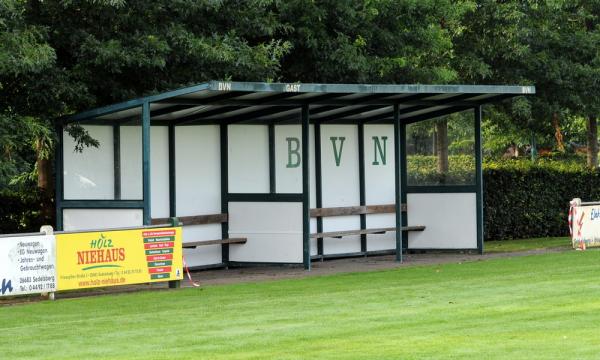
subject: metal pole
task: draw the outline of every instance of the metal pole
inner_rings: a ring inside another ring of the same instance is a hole
[[[309,145],[309,106],[306,104],[302,106],[302,173],[303,195],[303,259],[304,267],[307,271],[311,269],[310,246],[310,213],[310,176]]]
[[[143,225],[151,225],[151,180],[150,157],[150,106],[148,102],[144,102],[142,108],[142,159],[143,165],[142,169],[143,175]]]
[[[393,113],[394,121],[394,140],[395,160],[394,164],[395,184],[395,204],[396,226],[396,261],[402,262],[402,234],[401,199],[400,177],[401,147],[400,142],[402,138],[400,130],[399,105],[394,103]]]

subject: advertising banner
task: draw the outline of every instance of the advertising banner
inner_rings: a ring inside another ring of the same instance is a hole
[[[578,198],[571,202],[569,221],[572,233],[572,244],[573,248],[582,249],[589,247],[600,247],[600,204],[587,205],[582,203]]]
[[[64,290],[144,283],[162,281],[181,280],[183,276],[182,261],[182,228],[178,227],[162,228],[106,231],[65,234],[56,235],[57,258],[58,290]]]
[[[41,235],[37,236],[9,237],[0,238],[0,296],[9,296],[47,292],[52,292],[56,291],[55,238],[53,235]]]

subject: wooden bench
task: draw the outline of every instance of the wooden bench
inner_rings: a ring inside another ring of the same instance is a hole
[[[224,213],[216,214],[202,215],[178,217],[180,223],[184,226],[196,225],[219,224],[228,222],[228,214]],[[195,248],[199,246],[203,246],[225,244],[244,244],[247,242],[247,238],[228,238],[226,239],[205,240],[182,243],[182,248]],[[153,225],[168,223],[169,219],[167,218],[156,218],[151,220]]]
[[[388,204],[384,205],[370,205],[343,207],[315,208],[310,210],[310,216],[314,218],[324,217],[345,216],[375,214],[386,214],[390,213],[395,214],[395,204]],[[339,238],[352,235],[383,234],[392,231],[396,231],[396,227],[387,227],[383,228],[376,228],[338,231],[314,233],[310,233],[310,238],[322,239],[328,237]],[[400,231],[424,231],[426,227],[424,226],[403,226]],[[407,210],[406,204],[401,204],[401,212],[406,212]]]

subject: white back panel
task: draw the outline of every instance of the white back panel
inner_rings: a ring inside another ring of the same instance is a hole
[[[215,125],[205,125],[201,126],[184,126],[176,127],[175,133],[176,193],[176,216],[187,216],[220,213],[221,209],[220,162],[220,135],[219,127]]]
[[[265,125],[228,125],[228,184],[230,193],[268,193],[270,189],[269,178],[269,154],[268,127]]]
[[[89,133],[91,137],[99,141],[100,145],[98,148],[90,147],[84,147],[82,153],[74,152],[75,144],[74,139],[64,132],[63,152],[64,160],[64,199],[114,199],[114,162],[113,131],[112,126],[83,126]]]
[[[194,249],[183,249],[183,254],[189,267],[197,267],[207,265],[218,264],[222,263],[222,249],[221,245],[211,245],[207,246],[201,246]],[[183,226],[183,243],[197,241],[221,239],[221,224],[210,224],[208,225],[201,225]]]
[[[426,229],[422,232],[409,232],[408,247],[414,249],[477,249],[476,220],[476,193],[431,193],[429,194],[407,194],[408,220],[408,225],[425,225]]]
[[[169,216],[169,161],[168,138],[168,126],[151,126],[151,150],[150,154],[151,164],[151,216],[156,218]]]
[[[287,167],[289,161],[288,156],[288,142],[286,138],[294,138],[298,139],[298,151],[301,155],[301,125],[277,125],[275,128],[275,158],[276,180],[276,193],[302,193],[302,161],[301,157],[298,167]],[[314,125],[310,125],[309,129],[310,149],[309,147],[310,167],[310,208],[316,207],[315,143]],[[311,250],[310,248],[311,255],[317,255],[317,239],[311,239]],[[315,218],[311,218],[310,223],[310,233],[317,232],[317,223]],[[292,155],[292,163],[295,165],[296,155]],[[295,150],[294,146],[291,150]]]
[[[65,231],[93,229],[102,229],[139,226],[143,226],[143,211],[140,209],[63,209],[63,226]]]
[[[176,206],[176,216],[188,216],[221,213],[220,160],[220,130],[218,125],[203,125],[201,126],[181,126],[175,128]],[[203,246],[194,249],[183,250],[188,265],[192,267],[221,263],[221,245]],[[221,227],[218,223],[208,225],[185,226],[183,230],[183,242],[219,239],[221,238]]]
[[[229,202],[229,237],[245,237],[249,240],[244,245],[230,245],[230,260],[242,262],[266,262],[303,263],[302,216],[302,203],[280,202],[276,203],[258,202]]]
[[[150,153],[151,163],[151,209],[152,217],[169,217],[169,177],[168,134],[168,127],[164,126],[151,126],[151,149]],[[121,198],[139,200],[143,199],[142,156],[142,149],[141,126],[121,126],[120,131],[121,185]]]
[[[395,179],[394,168],[395,164],[394,141],[394,129],[393,125],[364,125],[365,173],[365,200],[367,205],[376,205],[391,204],[395,203]],[[384,234],[377,234],[367,235],[367,250],[371,251],[395,249],[395,232],[388,232]],[[395,214],[375,214],[366,216],[366,224],[367,228],[374,228],[391,227],[395,226]],[[373,137],[378,137],[380,148],[376,148],[376,143]],[[385,154],[385,158],[381,157]]]
[[[143,197],[142,159],[142,139],[140,126],[120,126],[120,148],[121,170],[121,199],[130,199],[141,200]],[[152,156],[154,143],[151,138],[151,158]],[[151,181],[151,186],[153,185],[153,181]]]
[[[322,201],[323,207],[353,206],[360,203],[358,140],[358,130],[356,125],[321,125]],[[323,248],[324,254],[360,252],[360,236],[348,236],[340,239],[334,238],[327,238],[323,240]],[[323,231],[353,230],[360,228],[360,216],[341,216],[339,217],[323,218]],[[337,137],[336,145],[339,158],[339,167],[336,163],[334,148],[330,137]],[[345,138],[342,148],[340,137]]]

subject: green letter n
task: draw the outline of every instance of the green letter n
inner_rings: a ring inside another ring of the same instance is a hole
[[[388,137],[386,136],[382,136],[381,139],[383,139],[383,149],[382,147],[378,137],[377,136],[373,136],[372,138],[374,143],[374,160],[371,165],[379,165],[378,158],[378,153],[381,158],[382,164],[386,166],[386,142]]]
[[[300,142],[298,138],[292,137],[287,137],[286,139],[288,147],[288,162],[285,168],[296,168],[300,166],[301,160],[301,156],[299,151],[300,147]],[[295,154],[295,161],[292,160]]]

